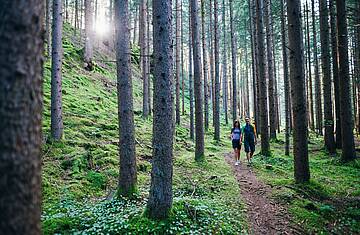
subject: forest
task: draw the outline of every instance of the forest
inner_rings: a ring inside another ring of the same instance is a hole
[[[79,234],[348,234],[360,234],[360,0],[0,0],[0,235]]]

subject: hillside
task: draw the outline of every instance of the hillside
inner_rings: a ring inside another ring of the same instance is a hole
[[[116,82],[116,70],[115,63],[102,61],[113,61],[113,58],[96,52],[97,64],[94,71],[90,72],[82,69],[81,50],[78,42],[73,41],[70,27],[65,27],[63,74],[63,114],[65,138],[60,142],[52,142],[49,137],[50,127],[50,61],[46,61],[44,84],[44,126],[43,130],[45,143],[43,149],[43,225],[45,234],[82,232],[97,234],[101,231],[105,233],[124,233],[144,231],[161,233],[166,232],[201,233],[205,231],[212,233],[238,233],[246,228],[242,214],[244,209],[240,199],[236,181],[233,177],[230,169],[223,159],[223,153],[231,148],[228,142],[218,144],[213,141],[210,133],[206,138],[207,160],[199,164],[195,163],[193,153],[194,144],[188,137],[188,116],[182,116],[182,126],[177,126],[174,147],[174,199],[175,203],[172,217],[165,223],[158,224],[141,217],[145,205],[150,183],[152,122],[151,118],[144,120],[141,115],[142,91],[142,83],[139,77],[139,67],[133,64],[133,84],[136,132],[136,144],[139,189],[138,196],[133,200],[110,200],[117,185],[118,175],[118,132]]]

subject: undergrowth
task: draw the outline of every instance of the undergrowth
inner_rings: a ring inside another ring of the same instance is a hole
[[[267,158],[260,155],[254,156],[254,167],[259,177],[273,188],[273,198],[280,203],[284,204],[289,208],[289,212],[293,215],[295,220],[306,232],[311,233],[326,234],[330,233],[341,234],[356,234],[360,229],[360,159],[347,163],[341,162],[340,151],[336,156],[331,156],[324,150],[322,137],[311,134],[309,141],[309,160],[311,176],[310,182],[305,184],[296,184],[294,181],[294,166],[293,155],[285,156],[284,151],[284,145],[273,142],[272,146],[272,156]],[[284,135],[280,134],[279,139],[284,139]],[[271,165],[271,169],[267,169],[266,165]]]
[[[64,56],[62,72],[63,76],[63,104],[64,138],[58,142],[54,142],[50,136],[50,81],[51,65],[50,60],[46,61],[44,75],[44,100],[43,133],[44,133],[42,182],[43,198],[43,206],[42,221],[44,234],[182,234],[234,234],[245,233],[247,228],[244,216],[244,207],[239,196],[239,189],[229,167],[225,162],[223,156],[224,151],[231,148],[229,143],[219,143],[212,140],[212,129],[206,137],[206,153],[205,160],[199,163],[194,161],[194,143],[189,138],[189,115],[182,116],[182,126],[177,126],[174,141],[174,171],[173,180],[174,202],[170,219],[163,221],[152,221],[143,216],[150,184],[151,160],[152,118],[143,119],[141,115],[142,99],[142,85],[138,65],[138,48],[133,48],[133,81],[138,179],[138,195],[133,201],[125,198],[113,199],[116,190],[119,171],[117,102],[116,87],[116,65],[110,62],[113,55],[95,52],[95,67],[93,71],[83,70],[81,43],[74,38],[70,27],[65,23],[64,32]],[[186,107],[188,107],[188,94],[185,94]]]

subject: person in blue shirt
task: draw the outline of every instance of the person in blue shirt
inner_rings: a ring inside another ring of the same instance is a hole
[[[232,146],[234,150],[235,164],[235,165],[239,165],[240,161],[240,157],[241,143],[240,139],[241,135],[241,130],[239,121],[235,120],[237,121],[234,121],[233,127],[231,130],[231,134]]]
[[[250,118],[246,117],[245,120],[246,124],[242,127],[241,133],[241,139],[240,141],[244,143],[245,149],[246,154],[248,163],[249,164],[253,161],[251,160],[255,151],[255,146],[257,143],[256,134],[256,130],[255,126],[250,123]]]

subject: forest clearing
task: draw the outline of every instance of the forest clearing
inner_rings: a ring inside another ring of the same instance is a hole
[[[42,0],[0,1],[0,235],[77,234],[360,234],[360,2],[355,0]]]

